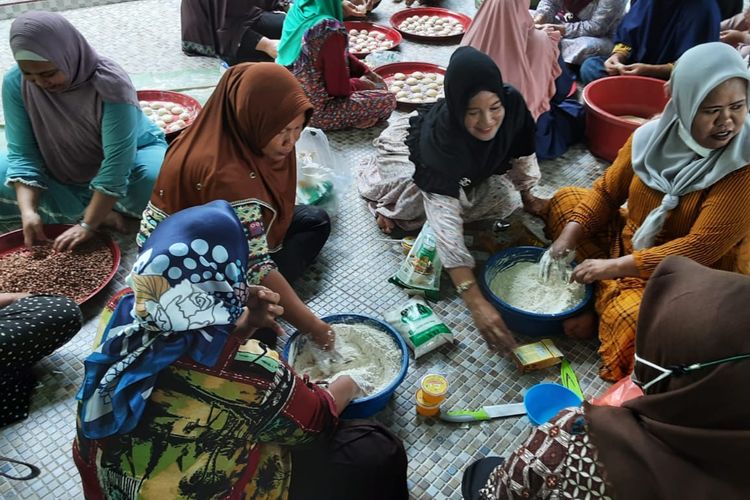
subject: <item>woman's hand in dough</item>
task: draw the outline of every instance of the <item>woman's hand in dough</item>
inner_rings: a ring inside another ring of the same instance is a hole
[[[24,244],[27,248],[31,248],[35,244],[49,241],[43,230],[43,225],[41,217],[38,213],[35,212],[27,215],[22,215],[22,224],[24,240]]]
[[[321,320],[319,320],[317,325],[309,332],[311,338],[319,348],[325,351],[330,351],[334,349],[336,337],[334,332],[331,328],[329,324]]]
[[[475,325],[486,342],[490,349],[497,351],[503,354],[515,348],[517,344],[498,311],[486,300],[481,296],[472,302],[467,303]]]
[[[84,228],[80,225],[76,224],[57,237],[53,243],[53,250],[61,252],[74,250],[77,246],[92,238],[94,234],[93,230]]]
[[[284,308],[278,304],[280,299],[280,295],[263,286],[251,286],[249,289],[250,295],[246,302],[249,312],[248,323],[251,327],[258,328],[269,328],[275,331],[279,335],[283,334],[283,330],[280,325],[276,322],[276,318],[284,313]]]

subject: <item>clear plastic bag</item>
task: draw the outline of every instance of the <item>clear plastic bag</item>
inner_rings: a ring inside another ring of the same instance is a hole
[[[351,177],[331,149],[327,138],[322,130],[308,127],[303,130],[296,145],[297,173],[296,202],[299,204],[319,206],[332,214],[336,209],[338,193],[344,192],[351,181]]]
[[[439,296],[442,265],[436,250],[437,241],[434,233],[428,223],[425,223],[412,247],[396,273],[389,281],[412,292],[420,294],[431,300],[438,300]]]

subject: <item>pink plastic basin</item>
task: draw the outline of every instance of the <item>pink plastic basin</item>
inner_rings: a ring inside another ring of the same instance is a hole
[[[586,86],[583,91],[583,98],[586,109],[586,132],[587,145],[593,154],[610,162],[614,160],[619,150],[640,124],[620,117],[630,115],[647,119],[662,112],[668,100],[664,90],[664,80],[639,76],[613,76],[594,81]]]

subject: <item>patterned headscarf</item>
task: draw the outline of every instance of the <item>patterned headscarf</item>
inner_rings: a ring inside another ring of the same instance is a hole
[[[80,414],[82,431],[87,438],[96,439],[132,431],[140,419],[161,370],[185,355],[197,363],[210,367],[216,363],[237,320],[242,313],[247,295],[245,280],[247,266],[248,246],[241,224],[234,211],[226,201],[217,201],[187,209],[172,215],[159,225],[146,242],[128,278],[134,292],[121,300],[104,332],[99,346],[85,361],[84,382],[77,396],[82,402]]]

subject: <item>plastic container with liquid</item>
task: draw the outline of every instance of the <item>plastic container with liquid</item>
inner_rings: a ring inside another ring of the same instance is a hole
[[[429,404],[424,401],[424,393],[421,389],[417,391],[416,398],[416,410],[418,414],[423,416],[430,417],[439,415],[440,411],[440,404]]]

